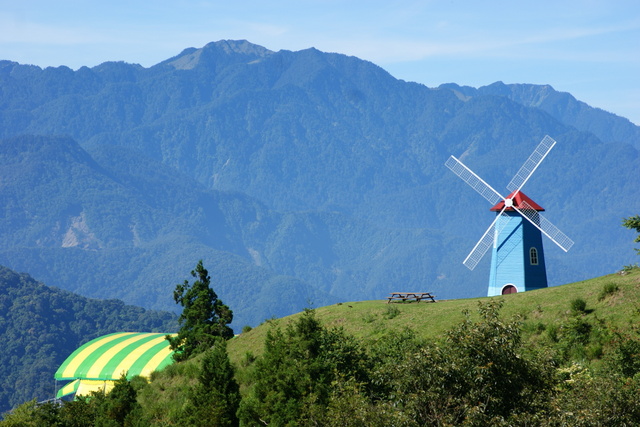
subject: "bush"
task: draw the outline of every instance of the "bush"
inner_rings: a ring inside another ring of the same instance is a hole
[[[598,297],[598,301],[601,301],[607,297],[607,296],[612,295],[619,291],[619,288],[616,283],[610,282],[604,285]]]
[[[584,299],[580,298],[575,298],[577,299],[573,299],[570,303],[570,307],[572,312],[578,314],[585,313],[586,311],[586,302]]]
[[[614,345],[613,351],[609,354],[609,364],[614,372],[618,373],[627,378],[631,378],[640,373],[640,340],[636,337],[632,337],[619,334],[615,334]]]
[[[273,328],[268,331],[262,356],[253,363],[251,373],[254,383],[247,397],[242,400],[239,414],[244,425],[260,425],[268,423],[272,425],[299,425],[302,417],[309,405],[313,405],[322,413],[330,401],[332,388],[336,381],[347,381],[352,380],[355,384],[368,383],[368,359],[359,342],[347,335],[340,329],[326,329],[317,319],[313,310],[307,309],[297,320],[285,329]],[[320,417],[317,411],[312,410],[314,417]]]
[[[540,322],[524,322],[522,325],[522,331],[528,333],[536,335],[540,335],[542,333],[546,330],[546,327],[544,323]]]
[[[388,305],[384,317],[388,319],[392,319],[396,317],[400,314],[400,311],[398,307],[394,306]]]
[[[480,320],[474,323],[469,316],[456,328],[448,333],[444,342],[427,345],[416,354],[406,360],[399,370],[404,375],[397,384],[394,394],[397,405],[402,404],[415,425],[496,425],[498,420],[516,416],[526,418],[543,410],[554,386],[553,371],[550,364],[525,351],[521,342],[520,325],[518,321],[505,321],[498,315],[501,305],[495,301],[479,306]]]
[[[634,271],[635,270],[640,269],[640,267],[636,262],[635,264],[631,264],[623,266],[622,270],[620,272],[622,275],[630,273]]]

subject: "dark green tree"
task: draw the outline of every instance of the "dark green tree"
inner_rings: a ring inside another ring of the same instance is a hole
[[[340,329],[326,329],[315,316],[314,310],[305,310],[304,314],[284,330],[278,329],[268,331],[263,354],[255,363],[253,373],[254,383],[250,395],[241,402],[240,417],[245,425],[258,425],[266,423],[273,425],[303,425],[302,418],[312,413],[317,420],[323,418],[335,382],[352,380],[356,383],[368,383],[368,359],[360,344]],[[308,410],[313,405],[315,410]]]
[[[636,215],[628,218],[623,218],[623,226],[627,228],[636,230],[639,234],[634,241],[636,242],[640,242],[640,215]],[[635,248],[636,252],[640,255],[640,249]]]
[[[427,345],[419,352],[413,355],[402,365],[394,399],[397,405],[403,405],[405,412],[419,425],[498,425],[511,418],[530,421],[543,413],[554,386],[552,369],[535,355],[527,354],[521,344],[520,326],[518,321],[503,321],[499,315],[501,302],[491,301],[479,306],[480,320],[474,323],[467,312],[464,322],[448,333],[444,342]],[[526,422],[513,421],[524,426]]]
[[[202,361],[199,382],[191,391],[189,398],[190,402],[185,411],[185,418],[190,426],[239,426],[239,421],[236,413],[239,407],[241,398],[239,386],[234,377],[235,371],[228,357],[225,340],[218,337],[213,347],[205,352]]]
[[[200,353],[213,346],[217,337],[228,339],[233,337],[233,331],[228,325],[233,320],[233,314],[229,307],[224,305],[210,286],[210,278],[207,271],[203,266],[201,259],[191,274],[196,279],[192,285],[186,279],[183,284],[178,284],[174,292],[174,300],[184,308],[179,318],[180,328],[176,337],[166,336],[174,352],[174,360],[179,361],[185,360],[196,354]]]
[[[55,426],[59,425],[58,420],[59,406],[51,402],[39,405],[35,399],[34,399],[18,406],[11,412],[6,414],[4,418],[0,423],[4,427],[28,427]]]
[[[122,426],[129,425],[132,423],[131,419],[134,411],[139,410],[139,405],[136,398],[137,393],[126,376],[124,374],[116,381],[113,389],[103,399],[101,411],[102,418],[115,421],[116,424]]]

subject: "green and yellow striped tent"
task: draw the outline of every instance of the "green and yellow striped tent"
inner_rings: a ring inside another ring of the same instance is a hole
[[[146,333],[122,332],[107,335],[97,338],[85,344],[72,353],[62,364],[56,372],[54,376],[56,380],[73,380],[58,391],[57,397],[65,396],[69,394],[86,395],[93,391],[103,391],[108,392],[113,386],[113,382],[120,378],[123,373],[129,378],[138,375],[148,378],[153,371],[160,370],[173,362],[172,353],[164,333]]]

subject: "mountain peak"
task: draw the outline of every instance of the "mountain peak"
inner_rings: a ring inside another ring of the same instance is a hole
[[[179,55],[163,62],[177,69],[187,70],[195,68],[205,60],[205,63],[219,63],[223,57],[223,62],[227,63],[232,62],[247,62],[262,58],[272,54],[273,52],[261,46],[249,42],[245,40],[222,40],[215,42],[210,42],[203,47],[198,49],[194,48],[189,48],[182,51]]]
[[[223,51],[229,54],[239,54],[264,57],[273,53],[273,52],[259,45],[251,43],[246,40],[222,40],[215,42],[211,42],[205,45],[203,49],[214,49]]]

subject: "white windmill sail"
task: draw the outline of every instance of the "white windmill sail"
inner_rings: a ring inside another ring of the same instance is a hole
[[[570,249],[574,242],[524,200],[519,208],[513,205],[513,199],[532,175],[557,142],[547,135],[543,139],[507,186],[512,193],[512,198],[506,199],[470,169],[455,157],[451,156],[445,163],[447,167],[493,205],[502,200],[505,205],[463,262],[469,269],[473,270],[491,246],[496,234],[496,224],[500,224],[498,232],[507,224],[508,220],[497,221],[501,218],[512,218],[504,213],[507,208],[512,208],[529,221],[561,248],[566,252]]]
[[[521,201],[522,208],[513,207],[517,211],[557,245],[566,252],[573,246],[574,242],[561,231],[546,218],[532,207],[525,201]]]
[[[464,265],[471,270],[474,270],[479,262],[493,244],[496,236],[507,224],[512,218],[504,213],[507,207],[505,206],[495,218],[491,224],[463,262]],[[499,224],[497,231],[496,228],[496,224]],[[499,223],[498,222],[499,219],[503,219]]]
[[[539,144],[534,151],[506,187],[512,192],[516,190],[519,191],[528,180],[556,143],[557,142],[547,135],[543,139]]]
[[[494,204],[504,199],[504,197],[472,171],[459,160],[453,156],[451,156],[445,163],[445,165],[487,200],[491,203]]]

